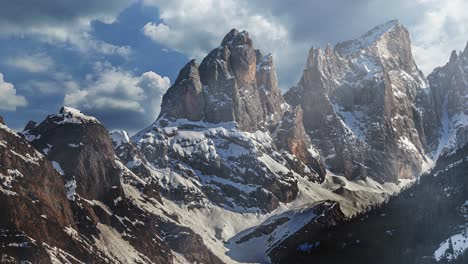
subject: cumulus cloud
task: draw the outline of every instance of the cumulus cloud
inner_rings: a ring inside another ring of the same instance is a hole
[[[6,60],[5,64],[23,71],[34,73],[41,73],[46,72],[50,70],[54,67],[54,62],[52,58],[44,54],[33,54],[31,55],[23,55],[16,57],[11,57]]]
[[[0,73],[0,110],[9,111],[16,111],[17,106],[18,107],[22,107],[27,106],[27,100],[22,96],[16,94],[16,89],[15,89],[13,84],[6,82],[2,73]]]
[[[435,66],[440,66],[445,64],[448,60],[452,50],[463,50],[468,40],[468,16],[465,14],[468,9],[468,2],[463,0],[442,1],[430,0],[418,0],[425,6],[429,7],[422,15],[419,22],[412,27],[413,37],[413,45],[415,56],[420,68],[427,74],[431,72]]]
[[[137,123],[141,125],[155,120],[160,110],[160,106],[163,95],[169,87],[170,83],[169,78],[161,76],[151,71],[143,73],[141,76],[136,76],[131,72],[108,65],[97,64],[96,68],[97,76],[89,76],[86,87],[69,92],[65,95],[64,104],[75,107],[97,116],[106,116],[106,119],[113,118],[115,122],[132,122],[124,119],[128,118],[133,119],[133,123]],[[116,120],[118,115],[121,120]],[[110,124],[111,127],[115,124]]]
[[[301,43],[291,42],[291,37],[285,25],[274,17],[252,9],[248,2],[229,0],[222,1],[212,0],[202,0],[198,1],[184,0],[167,1],[159,0],[145,0],[145,5],[153,5],[159,8],[161,23],[148,22],[142,29],[143,34],[156,42],[176,51],[186,54],[192,58],[201,59],[212,49],[219,45],[224,35],[228,33],[231,28],[243,29],[248,30],[256,46],[266,52],[271,52],[277,57],[286,58],[298,52],[303,55],[307,54],[307,48]],[[295,64],[288,60],[276,60],[277,66],[283,72],[291,72],[290,66]]]
[[[34,4],[27,0],[16,0],[14,1],[2,1],[0,12],[0,35],[7,36],[31,36],[39,40],[53,44],[62,43],[67,43],[73,45],[84,53],[93,51],[108,54],[113,54],[125,56],[129,53],[129,47],[118,47],[102,41],[94,39],[89,33],[91,29],[91,21],[98,20],[108,23],[114,22],[118,14],[135,1],[131,0],[102,0],[98,1],[92,0],[68,1],[58,0],[43,0],[38,4]]]

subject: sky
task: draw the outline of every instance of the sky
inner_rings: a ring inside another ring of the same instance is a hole
[[[254,42],[255,47],[273,55],[281,89],[285,92],[299,80],[310,47],[322,47],[358,37],[375,26],[396,18],[409,29],[412,41],[413,54],[420,69],[427,75],[436,67],[446,64],[452,50],[463,50],[468,40],[468,0],[353,0],[300,0],[292,1],[276,0],[170,0],[39,0],[34,4],[28,0],[0,0],[0,114],[12,129],[21,130],[30,119],[40,123],[48,114],[57,113],[62,105],[78,108],[86,114],[95,116],[110,130],[124,129],[134,133],[154,122],[159,112],[162,97],[185,63],[193,57],[199,61],[211,50],[219,45],[223,37],[231,29],[247,30]]]

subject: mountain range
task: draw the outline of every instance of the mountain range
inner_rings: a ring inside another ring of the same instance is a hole
[[[39,123],[29,122],[21,132],[17,133],[8,128],[0,117],[0,242],[0,263],[357,263],[464,263],[468,246],[467,212],[468,120],[468,43],[464,51],[451,53],[448,63],[425,77],[413,59],[409,31],[398,21],[390,21],[372,29],[357,39],[310,50],[302,76],[296,85],[283,94],[278,84],[273,56],[256,49],[248,32],[234,29],[199,63],[192,59],[181,69],[176,80],[163,97],[160,113],[153,124],[132,136],[124,131],[110,132],[96,119],[66,105]]]

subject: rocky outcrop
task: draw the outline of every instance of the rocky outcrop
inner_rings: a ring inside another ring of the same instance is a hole
[[[427,163],[423,146],[424,140],[420,134],[422,130],[419,113],[414,106],[418,91],[426,87],[425,78],[418,69],[412,57],[408,31],[397,21],[391,21],[373,29],[358,39],[337,44],[333,50],[329,45],[325,50],[311,49],[303,75],[298,85],[285,94],[286,101],[293,106],[301,105],[304,112],[304,125],[314,143],[318,148],[332,172],[352,178],[369,176],[380,181],[396,181],[400,178],[409,178],[421,173],[423,163]]]
[[[27,242],[37,245],[35,241],[46,241],[51,248],[59,247],[50,252],[44,245],[32,249],[24,248],[24,253],[13,252],[9,255],[16,259],[21,255],[47,257],[53,259],[53,252],[63,252],[57,259],[63,262],[67,259],[74,259],[88,263],[170,263],[174,261],[183,262],[188,259],[194,262],[213,263],[223,263],[206,246],[199,235],[175,220],[165,211],[156,185],[151,174],[144,178],[138,177],[123,165],[114,152],[113,145],[122,147],[128,155],[137,154],[126,133],[113,133],[112,141],[106,129],[94,118],[83,114],[76,109],[63,107],[58,115],[49,115],[40,125],[30,122],[21,134],[29,143],[17,135],[12,134],[33,152],[20,155],[21,159],[26,159],[33,164],[42,160],[50,165],[39,164],[55,181],[54,186],[48,178],[36,178],[42,181],[37,188],[50,192],[57,191],[61,196],[57,196],[52,193],[43,194],[34,192],[32,187],[27,187],[27,191],[19,193],[12,193],[16,188],[5,190],[8,195],[18,196],[22,199],[33,196],[31,203],[37,207],[43,196],[55,200],[50,202],[61,214],[68,213],[68,222],[56,224],[58,228],[45,227],[35,231],[33,227],[41,218],[48,219],[49,210],[46,206],[38,210],[24,209],[36,213],[44,213],[34,219],[17,215],[7,215],[6,219],[19,219],[28,223],[29,227],[18,227],[7,229],[13,232],[23,232],[34,240]],[[51,212],[52,224],[64,218]],[[194,247],[179,247],[183,241],[193,241]],[[5,208],[22,208],[15,204],[5,204]],[[9,160],[0,162],[0,169],[9,164]],[[0,222],[0,228],[9,227],[8,222]],[[7,172],[18,174],[20,178],[25,178],[13,169]],[[30,142],[44,154],[32,149]],[[8,141],[8,149],[13,149]],[[41,172],[38,168],[33,173]],[[10,184],[10,177],[5,180]],[[174,251],[181,255],[174,256]],[[22,167],[12,163],[17,168]],[[27,184],[35,186],[32,182]],[[21,214],[28,216],[27,212]],[[48,242],[49,237],[54,238]]]
[[[203,91],[198,70],[198,66],[194,60],[192,60],[182,68],[173,86],[171,86],[163,97],[160,114],[159,118],[163,117],[176,119],[181,118],[185,118],[192,121],[198,121],[203,119],[205,102]]]
[[[295,171],[302,176],[307,177],[313,181],[322,182],[325,178],[326,174],[326,170],[324,165],[321,161],[318,153],[312,145],[303,125],[303,112],[300,106],[297,106],[292,112],[286,112],[284,119],[279,124],[274,133],[274,137],[277,148],[281,150],[285,150],[286,152],[285,158],[293,169]],[[290,157],[289,153],[294,156]]]
[[[240,32],[233,28],[225,37],[219,47],[213,50],[204,58],[199,67],[194,61],[190,61],[180,72],[175,84],[169,89],[163,99],[161,112],[159,119],[164,117],[174,119],[181,118],[193,121],[203,121],[215,123],[235,121],[243,131],[254,131],[264,128],[268,125],[277,123],[282,117],[283,98],[277,84],[275,69],[270,55],[263,57],[260,52],[255,50],[248,33],[244,31]]]
[[[0,207],[2,211],[0,218],[0,229],[16,233],[24,233],[38,242],[53,245],[61,245],[67,248],[74,243],[63,230],[67,227],[75,228],[72,211],[65,195],[64,181],[49,161],[32,147],[23,139],[4,125],[0,123]]]
[[[120,182],[120,171],[116,166],[112,142],[105,127],[94,118],[86,116],[75,109],[67,107],[63,107],[58,115],[50,115],[44,121],[39,124],[29,123],[22,133],[26,139],[28,139],[35,148],[39,150],[51,160],[57,164],[64,176],[70,197],[76,192],[83,198],[91,200],[99,200],[111,203],[116,198],[122,195],[122,190]]]
[[[256,76],[257,86],[259,90],[260,101],[264,114],[264,119],[267,125],[275,125],[283,118],[283,114],[288,107],[284,100],[284,98],[279,87],[272,55],[268,54],[265,56],[262,55],[261,51],[257,50],[256,52],[257,60],[257,69]]]
[[[464,51],[458,53],[454,50],[451,54],[449,61],[445,66],[436,68],[428,77],[430,88],[419,95],[418,108],[423,113],[424,125],[424,132],[427,137],[428,146],[427,151],[435,158],[446,152],[464,146],[468,141],[468,56],[468,43]]]
[[[211,202],[237,212],[250,211],[270,212],[279,206],[280,202],[286,203],[295,199],[299,192],[296,177],[303,177],[312,182],[323,182],[326,173],[325,168],[304,130],[301,110],[292,111],[290,106],[286,104],[279,88],[271,53],[265,56],[259,50],[255,50],[248,33],[233,29],[223,39],[220,46],[209,53],[198,67],[194,61],[189,62],[181,71],[175,83],[164,96],[161,113],[157,121],[150,127],[141,131],[132,138],[133,142],[116,147],[117,154],[132,171],[144,179],[149,171],[157,177],[163,196],[186,204],[193,208],[203,207]],[[162,170],[169,170],[174,174],[168,177]],[[139,155],[134,151],[133,144],[138,149]],[[203,92],[204,100],[199,96]],[[202,104],[204,111],[200,112]]]

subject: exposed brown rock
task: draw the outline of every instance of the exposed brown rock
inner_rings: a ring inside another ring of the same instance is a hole
[[[199,121],[203,119],[204,115],[204,106],[205,104],[203,92],[198,71],[198,66],[194,60],[189,61],[179,73],[179,75],[175,83],[166,93],[163,97],[159,118],[163,117],[179,119],[180,118],[185,118],[192,121]]]
[[[324,164],[320,160],[318,154],[312,145],[303,125],[303,112],[300,106],[298,106],[291,112],[287,112],[283,120],[279,124],[274,135],[276,144],[279,149],[285,150],[295,156],[299,161],[288,159],[288,161],[293,169],[300,175],[308,178],[314,181],[321,182],[325,179],[326,171]],[[316,152],[314,158],[312,151]]]
[[[22,134],[33,136],[31,143],[36,149],[41,150],[47,155],[49,159],[58,163],[63,171],[66,182],[71,182],[76,181],[76,192],[84,198],[92,200],[99,200],[111,203],[115,197],[121,196],[122,192],[120,181],[120,170],[116,167],[112,142],[105,127],[94,119],[87,120],[88,117],[82,117],[67,108],[62,108],[58,115],[50,115],[43,122],[38,125],[28,127]]]
[[[275,70],[271,55],[268,55],[264,58],[257,53],[247,32],[233,29],[225,37],[219,47],[211,51],[203,60],[199,66],[192,60],[181,70],[175,83],[168,91],[163,99],[161,112],[159,119],[166,117],[174,119],[181,118],[186,118],[192,121],[198,121],[202,120],[212,123],[236,121],[242,130],[249,131],[255,131],[276,123],[281,119],[283,112],[282,107],[284,100],[278,87]]]

